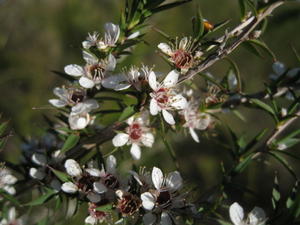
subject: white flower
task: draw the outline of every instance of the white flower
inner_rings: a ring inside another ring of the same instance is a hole
[[[165,55],[169,56],[169,61],[174,64],[175,67],[181,70],[182,73],[186,73],[188,69],[192,67],[194,65],[194,61],[195,57],[194,58],[193,54],[198,54],[199,56],[199,51],[195,51],[195,49],[197,49],[195,45],[196,44],[191,38],[183,37],[178,44],[178,39],[176,39],[176,45],[172,44],[162,43],[159,44],[158,47]]]
[[[65,192],[71,194],[73,194],[77,192],[78,190],[78,186],[75,184],[71,182],[66,182],[62,184],[61,189]]]
[[[90,216],[86,217],[85,222],[86,224],[90,224],[94,225],[96,224],[103,223],[106,219],[107,214],[105,212],[97,210],[97,208],[101,206],[96,205],[98,204],[93,203],[89,203],[89,215]]]
[[[72,110],[69,116],[69,124],[71,128],[71,129],[76,130],[84,129],[86,126],[93,123],[94,117],[91,117],[89,113],[91,111],[94,109],[96,109],[99,107],[98,103],[94,100],[86,100],[86,101],[82,103],[78,103],[76,106],[72,107]]]
[[[184,117],[185,121],[184,127],[188,128],[191,135],[193,139],[197,142],[199,142],[199,138],[195,130],[203,130],[207,129],[212,122],[212,118],[209,114],[202,112],[199,111],[199,109],[198,102],[197,104],[194,100],[190,100],[192,101],[189,101],[186,108],[179,112]]]
[[[140,146],[152,147],[152,146],[154,142],[154,135],[150,132],[148,131],[151,130],[147,127],[148,121],[148,117],[146,116],[142,116],[137,118],[131,117],[127,120],[127,124],[129,125],[126,129],[126,133],[119,133],[114,137],[112,141],[114,146],[118,147],[122,146],[126,144],[131,146],[130,152],[132,156],[135,160],[139,160],[141,156],[141,151]]]
[[[47,163],[47,159],[46,155],[38,153],[34,153],[31,158],[32,161],[36,164],[40,166],[45,166]]]
[[[98,40],[99,36],[98,32],[93,32],[91,35],[89,32],[88,36],[85,41],[82,42],[82,45],[84,49],[89,49],[89,48],[97,45]]]
[[[116,61],[115,57],[111,54],[104,60],[98,60],[98,58],[92,54],[86,51],[83,51],[83,57],[85,60],[87,64],[83,67],[80,66],[75,64],[67,65],[64,69],[66,74],[76,77],[80,77],[79,82],[79,84],[83,87],[88,89],[91,88],[95,87],[99,89],[101,85],[102,80],[106,77],[108,73],[114,70],[116,65]]]
[[[161,112],[166,122],[174,126],[175,122],[172,114],[168,111],[181,110],[185,108],[187,104],[186,100],[181,94],[177,94],[174,90],[178,80],[179,74],[175,69],[166,76],[162,83],[157,82],[155,73],[151,72],[148,79],[149,84],[153,91],[150,95],[152,99],[151,98],[150,105],[150,111],[151,115],[156,115]]]
[[[110,76],[103,80],[102,84],[105,88],[112,89],[119,91],[127,89],[132,86],[138,91],[142,91],[142,86],[148,79],[148,77],[152,69],[149,68],[145,66],[142,66],[142,68],[132,67],[128,71],[123,74],[118,75]]]
[[[46,175],[44,169],[42,168],[36,168],[32,167],[34,168],[30,168],[29,173],[31,177],[35,179],[40,180],[44,179]]]
[[[15,188],[12,186],[17,182],[17,178],[11,174],[11,171],[5,168],[1,168],[3,169],[0,169],[0,189],[2,189],[6,191],[8,193],[12,195],[14,195],[16,192]]]
[[[24,223],[23,219],[19,218],[17,218],[17,213],[15,208],[13,207],[8,210],[7,218],[2,218],[4,219],[0,220],[0,225],[24,225]]]
[[[104,40],[100,40],[97,44],[97,45],[100,50],[104,50],[109,47],[115,47],[115,45],[117,42],[119,38],[120,33],[120,29],[119,26],[112,23],[106,23],[105,26],[105,31]]]
[[[67,159],[64,165],[64,167],[65,167],[68,174],[73,177],[78,177],[82,175],[82,170],[80,166],[76,161],[72,159]]]
[[[116,164],[117,166],[116,158],[112,155],[110,155],[106,160],[105,166],[105,170],[103,167],[101,171],[100,172],[100,176],[102,178],[98,181],[94,182],[93,187],[94,191],[97,193],[102,194],[106,192],[111,189],[112,190],[113,190],[119,187],[120,183],[117,177],[116,172]]]
[[[254,207],[254,208],[248,215],[246,219],[245,217],[243,208],[236,202],[232,204],[229,209],[230,218],[233,224],[236,225],[264,225],[267,219],[265,214],[264,210],[258,207]]]
[[[184,206],[183,200],[179,196],[175,196],[177,190],[181,188],[182,184],[182,179],[179,172],[176,171],[169,173],[165,178],[162,172],[159,168],[154,167],[152,171],[152,181],[156,191],[152,192],[146,192],[141,195],[142,205],[145,210],[150,211],[145,215],[143,219],[145,224],[154,224],[155,221],[160,218],[161,224],[171,225],[172,223],[171,214],[171,210],[175,208],[179,208]],[[162,213],[160,216],[155,214],[157,210]]]

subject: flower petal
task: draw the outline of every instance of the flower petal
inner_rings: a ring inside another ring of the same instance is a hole
[[[99,169],[93,168],[88,168],[84,170],[90,175],[94,177],[100,177],[101,175],[101,171]]]
[[[242,207],[236,202],[232,204],[229,209],[230,218],[234,225],[242,225],[242,224],[244,217],[244,211]]]
[[[165,78],[163,82],[164,86],[168,88],[170,87],[174,87],[177,83],[179,75],[179,72],[176,70],[172,70],[172,72],[171,70]]]
[[[128,142],[129,138],[129,135],[124,133],[120,133],[118,134],[113,138],[112,142],[115,147],[119,147],[124,145]]]
[[[87,216],[89,217],[86,217],[85,222],[86,224],[90,224],[93,225],[97,224],[98,221],[97,218],[91,216]]]
[[[133,33],[126,38],[128,39],[133,39],[139,36],[140,35],[140,31],[137,31]]]
[[[257,225],[266,220],[266,215],[263,209],[259,207],[254,207],[254,209],[250,212],[248,216],[250,224],[256,225],[257,223]]]
[[[108,59],[108,63],[106,67],[106,70],[109,71],[114,71],[114,70],[116,66],[116,61],[115,57],[111,54],[109,54]]]
[[[75,64],[71,64],[64,67],[64,69],[65,73],[72,76],[79,77],[77,76],[82,76],[84,73],[84,69],[80,66]]]
[[[282,75],[285,71],[286,69],[284,64],[278,61],[274,63],[273,63],[272,67],[274,72],[278,75]]]
[[[181,39],[179,44],[179,48],[185,50],[187,46],[188,40],[188,39],[189,38],[185,37]]]
[[[158,109],[160,109],[158,105],[156,100],[152,98],[150,102],[150,111],[151,115],[157,115],[160,110]]]
[[[172,104],[171,103],[172,107],[173,107],[178,110],[179,110],[183,109],[187,107],[187,101],[185,97],[184,97],[180,94],[177,95],[171,98]]]
[[[171,218],[167,212],[162,212],[161,217],[160,225],[173,225],[172,219]]]
[[[68,174],[73,177],[78,177],[82,175],[82,170],[79,164],[73,159],[69,159],[65,161],[64,167],[65,167]]]
[[[148,210],[152,210],[153,209],[155,205],[155,201],[156,201],[154,196],[149,192],[144,192],[146,193],[141,194],[142,205],[144,209]]]
[[[178,171],[174,171],[174,172],[169,173],[166,179],[166,185],[170,190],[175,191],[181,188],[182,184],[182,178],[179,172]]]
[[[30,168],[29,173],[31,177],[35,179],[40,180],[45,179],[43,178],[47,175],[45,173],[42,169],[38,168],[40,169],[34,168]]]
[[[157,90],[157,83],[156,74],[152,71],[151,71],[148,77],[148,81],[150,86],[153,90]]]
[[[49,103],[55,107],[60,108],[65,107],[67,105],[66,101],[65,101],[58,99],[51,99],[50,98]]]
[[[199,138],[197,134],[193,128],[189,128],[189,131],[191,135],[195,142],[199,143],[200,142]]]
[[[143,221],[144,225],[154,225],[154,224],[156,221],[156,216],[154,214],[150,213],[146,213],[143,217]]]
[[[78,188],[74,183],[70,182],[65,182],[67,183],[63,183],[61,187],[62,190],[67,193],[72,194],[76,193],[78,190]]]
[[[96,57],[92,54],[86,51],[81,52],[83,53],[83,57],[86,62],[91,65],[98,63],[98,61],[97,57]]]
[[[158,168],[157,167],[153,167],[152,174],[152,181],[156,189],[158,190],[162,187],[163,181],[163,175],[162,171]]]
[[[141,151],[140,147],[136,144],[133,143],[131,147],[130,152],[132,156],[135,160],[139,160],[141,157]]]
[[[142,135],[141,140],[144,146],[145,145],[147,147],[152,147],[152,146],[154,142],[154,135],[151,133],[146,133]]]
[[[158,46],[158,47],[161,51],[167,55],[171,56],[173,52],[171,48],[168,44],[164,43],[160,43]]]
[[[112,155],[111,155],[107,158],[106,163],[106,171],[109,173],[114,174],[116,169],[117,163],[116,158]]]
[[[87,197],[89,200],[90,201],[94,203],[96,203],[100,201],[101,201],[101,196],[98,194],[91,192],[89,193],[88,193]]]
[[[94,191],[100,194],[107,192],[107,188],[103,183],[99,182],[95,182],[94,181],[93,186]]]
[[[82,87],[87,88],[93,88],[95,85],[94,81],[88,78],[83,76],[84,77],[82,77],[79,79],[79,83]]]
[[[174,118],[172,114],[165,110],[162,110],[162,113],[165,120],[168,124],[173,125],[175,124],[175,122]]]

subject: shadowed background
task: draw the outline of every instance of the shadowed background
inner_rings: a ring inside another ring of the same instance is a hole
[[[81,49],[81,41],[85,39],[88,32],[97,31],[102,32],[104,23],[109,21],[117,23],[119,19],[119,13],[123,6],[122,0],[28,0],[0,0],[0,88],[1,92],[0,103],[0,111],[6,119],[10,119],[12,128],[15,135],[6,146],[5,156],[12,161],[17,161],[19,134],[26,137],[36,136],[42,134],[45,126],[42,115],[56,113],[48,104],[48,99],[53,97],[52,90],[55,86],[63,84],[64,80],[51,73],[51,70],[63,70],[64,65],[72,63],[82,64]],[[227,153],[214,143],[214,139],[218,138],[213,131],[203,135],[200,145],[192,142],[190,137],[180,135],[171,137],[177,152],[184,178],[190,183],[201,186],[200,194],[217,183],[220,178],[220,160],[225,161],[225,167],[230,167],[230,161]],[[191,33],[191,20],[197,5],[200,5],[204,17],[214,24],[229,19],[231,27],[238,22],[239,16],[238,0],[196,0],[191,3],[185,5],[154,16],[148,23],[173,36],[182,36]],[[274,52],[280,61],[284,62],[289,67],[299,66],[291,48],[291,44],[300,51],[300,3],[290,3],[275,11],[274,17],[270,19],[269,27],[262,38]],[[261,59],[244,49],[239,50],[233,53],[231,57],[235,60],[240,68],[245,90],[249,92],[256,92],[262,89],[271,71],[272,60],[266,55]],[[267,208],[271,207],[270,196],[270,190],[273,180],[274,169],[269,168],[266,164],[254,162],[245,172],[245,176],[236,180],[250,186],[257,193],[259,197],[247,196],[251,201],[242,200],[243,204],[250,207],[254,204]],[[165,40],[155,31],[147,32],[146,39],[150,45],[140,44],[131,56],[122,63],[123,66],[138,65],[155,65],[155,70],[166,72],[170,69],[158,55],[155,51],[158,43]],[[263,128],[272,126],[272,120],[262,112],[257,110],[241,109],[248,121],[245,122],[230,114],[221,116],[222,120],[227,121],[233,130],[252,136]],[[152,166],[160,166],[167,171],[174,169],[172,162],[162,146],[158,143],[155,149],[146,149],[141,165]],[[225,62],[219,62],[209,70],[214,76],[222,77],[228,68]],[[280,166],[275,165],[276,169],[281,171],[281,182],[285,185],[282,189],[287,190],[291,188],[290,178]],[[235,193],[233,200],[241,199],[240,193]],[[299,165],[295,162],[291,164],[299,171]],[[216,132],[222,133],[222,129],[217,128]],[[256,176],[258,171],[262,176]],[[298,151],[298,147],[291,151]]]

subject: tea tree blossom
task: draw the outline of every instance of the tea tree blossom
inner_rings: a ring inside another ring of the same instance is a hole
[[[90,99],[76,105],[77,106],[72,107],[72,109],[68,119],[71,129],[76,130],[84,129],[86,126],[93,123],[94,117],[90,116],[89,112],[90,112],[93,110],[98,108],[99,106],[97,102],[97,101]]]
[[[61,107],[70,106],[72,107],[78,104],[79,103],[85,103],[85,101],[88,101],[87,104],[91,104],[93,102],[94,105],[98,105],[97,101],[92,99],[87,99],[86,94],[86,90],[81,88],[72,88],[74,87],[69,88],[61,87],[63,88],[57,87],[55,89],[54,87],[53,93],[60,99],[51,99],[50,98],[49,103],[56,107],[61,108]]]
[[[129,216],[131,216],[138,211],[141,206],[141,201],[137,196],[125,191],[122,190],[118,190],[117,189],[116,194],[118,198],[118,202],[116,207],[124,217]]]
[[[150,128],[146,126],[149,124],[148,117],[145,112],[144,115],[141,116],[137,118],[131,117],[127,120],[128,127],[126,128],[125,133],[119,133],[114,137],[112,141],[114,146],[117,147],[123,146],[126,144],[131,146],[130,152],[133,158],[136,160],[140,159],[141,155],[141,151],[140,146],[152,147],[152,146],[154,142],[154,137],[152,133],[150,132]]]
[[[165,178],[162,172],[159,168],[154,167],[152,171],[152,181],[155,189],[148,192],[142,193],[141,197],[142,201],[142,205],[144,209],[148,211],[145,215],[143,219],[145,225],[155,224],[155,222],[160,220],[161,224],[172,225],[171,210],[177,208],[182,208],[184,205],[184,200],[179,196],[177,192],[182,186],[182,179],[180,173],[176,171],[169,173]]]
[[[201,55],[200,51],[196,51],[197,47],[198,47],[191,38],[185,37],[178,42],[178,39],[176,39],[176,43],[175,44],[171,43],[172,44],[163,43],[159,43],[158,47],[163,53],[169,57],[168,60],[172,63],[173,63],[176,68],[180,69],[182,73],[188,72],[186,71],[194,65],[194,63],[195,59]]]
[[[155,73],[153,72],[150,73],[148,78],[149,84],[153,91],[150,94],[151,98],[150,103],[150,111],[151,115],[156,115],[160,112],[162,112],[163,117],[167,123],[174,126],[175,122],[173,115],[168,111],[180,110],[184,109],[187,105],[187,101],[181,94],[177,94],[175,90],[179,75],[178,71],[172,69],[165,78],[162,83],[157,82],[157,78]]]
[[[106,59],[99,60],[96,56],[86,51],[83,51],[83,57],[86,61],[86,65],[83,67],[79,65],[75,64],[67,65],[64,69],[66,74],[76,77],[80,77],[79,80],[79,84],[83,87],[88,89],[91,88],[95,87],[99,89],[100,89],[102,80],[106,77],[108,73],[112,72],[115,68],[116,64],[116,60],[114,56],[110,53]]]
[[[68,174],[73,178],[73,182],[67,182],[63,183],[61,189],[65,192],[71,194],[73,194],[79,191],[87,196],[88,199],[93,202],[98,202],[102,199],[101,198],[100,196],[93,192],[93,184],[99,179],[101,171],[95,168],[87,168],[83,170],[80,166],[76,161],[72,159],[67,159],[64,165],[67,173]]]
[[[95,203],[89,203],[89,209],[88,207],[89,215],[90,216],[86,217],[85,222],[87,224],[95,225],[96,224],[102,223],[107,220],[108,214],[108,213],[98,210],[96,209],[102,205],[98,205]]]
[[[187,106],[184,110],[180,111],[180,114],[183,115],[185,122],[183,126],[189,129],[189,131],[192,137],[195,141],[199,143],[199,138],[195,130],[204,130],[208,128],[212,121],[212,120],[211,116],[207,113],[201,112],[200,113],[198,104],[193,100],[192,100],[188,102]]]
[[[0,189],[2,189],[8,193],[12,195],[15,195],[16,193],[16,191],[14,187],[12,186],[17,182],[17,178],[13,175],[12,175],[11,171],[5,168],[0,168]],[[0,198],[1,200],[1,195]]]
[[[243,208],[236,202],[232,204],[229,209],[230,218],[233,224],[236,225],[264,225],[267,219],[265,214],[264,210],[258,207],[254,207],[254,209],[249,213],[247,217],[245,217]]]
[[[105,88],[112,89],[116,90],[117,91],[128,89],[130,87],[134,87],[137,91],[142,91],[143,85],[147,84],[149,75],[152,71],[152,69],[147,67],[148,66],[142,66],[142,68],[132,67],[128,71],[124,71],[124,73],[119,75],[110,76],[107,78],[103,80],[102,84]]]
[[[104,39],[102,38],[99,39],[99,35],[98,32],[95,32],[91,34],[88,34],[88,36],[85,41],[82,42],[82,45],[84,49],[88,49],[95,46],[96,47],[100,50],[105,50],[110,47],[114,47],[118,40],[120,35],[120,30],[119,25],[118,25],[111,23],[106,23],[104,27],[105,29]]]

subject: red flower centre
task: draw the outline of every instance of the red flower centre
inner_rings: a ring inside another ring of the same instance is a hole
[[[167,89],[163,88],[160,88],[156,93],[156,101],[161,104],[165,104],[168,103],[169,99],[167,92]]]
[[[136,123],[133,123],[130,127],[130,138],[134,140],[137,140],[141,138],[142,134],[142,130],[140,124]]]
[[[176,67],[179,68],[186,68],[190,67],[193,60],[193,59],[192,55],[185,51],[181,49],[177,49],[173,54],[172,57],[171,57],[174,62]]]

